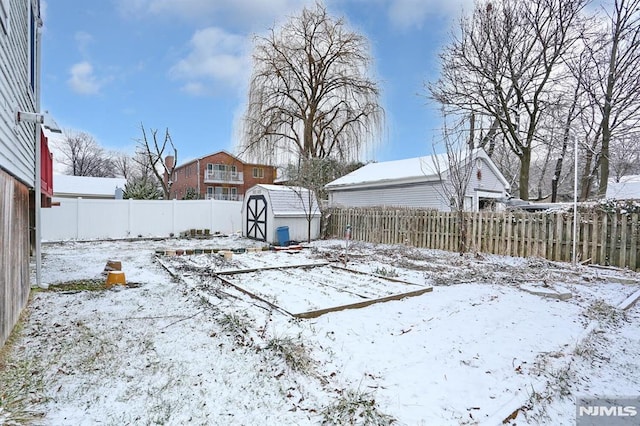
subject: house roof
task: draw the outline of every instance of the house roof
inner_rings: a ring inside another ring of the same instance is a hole
[[[268,192],[271,206],[270,207],[275,215],[284,216],[296,216],[305,215],[309,210],[309,195],[310,191],[306,188],[281,185],[263,184],[259,184],[252,188],[258,187]],[[314,215],[320,214],[318,203],[315,195],[311,192],[311,206]]]
[[[406,159],[374,163],[370,163],[348,174],[329,183],[324,188],[330,191],[346,187],[356,187],[377,186],[385,184],[412,183],[440,180],[440,176],[445,176],[450,168],[447,153],[442,153],[428,156],[424,156]],[[473,155],[477,158],[483,158],[507,189],[509,184],[483,149],[475,149]]]
[[[124,188],[126,182],[126,178],[108,178],[80,176],[58,175],[54,175],[54,196],[60,196],[62,195],[80,197],[99,197],[106,198],[115,196],[116,188]]]
[[[619,199],[617,200],[632,199],[640,199],[640,175],[631,175],[627,176],[624,176],[620,178],[619,182],[609,181],[607,188],[606,198]]]

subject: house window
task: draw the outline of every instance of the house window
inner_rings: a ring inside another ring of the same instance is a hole
[[[253,170],[253,177],[261,179],[264,178],[264,169],[262,168],[254,167]]]
[[[206,173],[205,178],[217,180],[221,180],[225,181],[230,180],[236,180],[238,176],[237,169],[235,165],[218,164],[207,164],[207,169]]]
[[[9,30],[9,1],[11,0],[0,0],[0,25],[6,34],[8,34]]]
[[[234,201],[238,200],[237,188],[233,187],[225,187],[218,186],[214,187],[207,187],[207,199],[224,200],[229,200]]]
[[[211,166],[211,170],[214,170],[219,172],[223,172],[236,173],[236,166],[232,165],[231,166],[223,164],[208,164],[208,166]]]

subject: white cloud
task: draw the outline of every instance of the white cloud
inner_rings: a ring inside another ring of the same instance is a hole
[[[250,58],[248,52],[249,47],[247,38],[226,32],[220,28],[210,27],[196,32],[189,43],[190,51],[188,55],[173,66],[170,71],[170,75],[174,78],[188,81],[182,89],[188,93],[196,95],[203,95],[212,84],[235,88],[242,86],[248,76],[250,65]]]
[[[182,86],[181,90],[186,93],[193,96],[205,96],[208,92],[207,87],[201,82],[189,82]]]
[[[463,9],[470,10],[473,6],[473,0],[450,0],[446,1],[438,0],[390,0],[389,3],[388,13],[390,21],[396,26],[402,28],[406,28],[421,27],[425,20],[430,16],[454,17],[459,15]]]
[[[90,43],[93,42],[93,36],[90,34],[86,32],[82,31],[79,31],[75,33],[74,38],[78,47],[78,48],[81,53],[86,54],[86,50]]]
[[[313,0],[236,0],[232,1],[226,0],[118,0],[119,8],[124,15],[134,17],[146,17],[147,15],[177,17],[191,21],[204,21],[235,25],[241,28],[249,28],[254,29],[269,26],[275,21],[307,4],[312,4]]]
[[[73,65],[70,70],[71,77],[69,78],[68,83],[74,92],[85,95],[91,95],[98,94],[100,90],[101,84],[94,75],[93,66],[88,62],[84,61]]]

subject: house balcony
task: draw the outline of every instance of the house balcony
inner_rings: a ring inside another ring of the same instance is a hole
[[[237,194],[206,194],[204,199],[211,200],[215,200],[234,201],[243,201],[243,195]]]
[[[235,172],[215,170],[206,170],[204,176],[204,183],[223,183],[242,184],[244,183],[243,176],[243,172]]]

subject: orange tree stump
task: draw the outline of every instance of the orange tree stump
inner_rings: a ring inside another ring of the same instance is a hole
[[[109,271],[107,276],[106,285],[108,287],[110,287],[114,285],[126,285],[126,281],[125,274],[123,271]]]
[[[117,260],[108,260],[105,266],[103,273],[107,273],[110,271],[121,271],[122,269],[122,265],[121,261]]]

